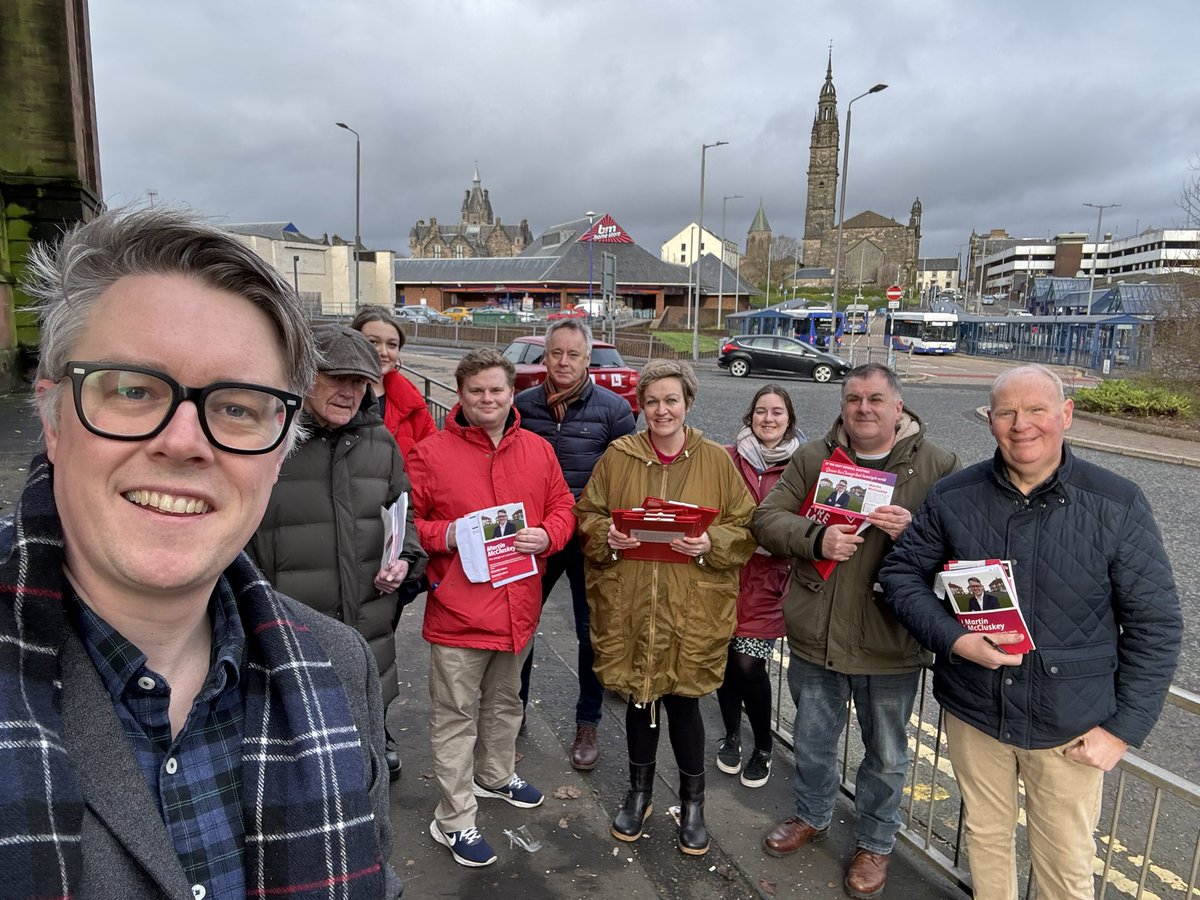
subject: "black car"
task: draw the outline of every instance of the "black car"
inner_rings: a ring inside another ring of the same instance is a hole
[[[789,337],[769,335],[742,335],[728,339],[722,346],[718,365],[738,377],[745,377],[752,372],[764,374],[771,373],[808,377],[817,382],[825,382],[844,377],[852,368],[845,361],[833,355],[818,350],[806,343]]]

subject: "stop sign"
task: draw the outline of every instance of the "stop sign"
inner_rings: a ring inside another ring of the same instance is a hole
[[[887,287],[886,296],[889,301],[897,301],[901,300],[903,296],[903,292],[900,286],[896,285],[891,285],[893,286]]]

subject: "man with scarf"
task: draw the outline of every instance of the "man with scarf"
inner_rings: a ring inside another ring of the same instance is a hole
[[[577,319],[563,319],[549,325],[545,337],[546,382],[517,394],[515,403],[521,416],[521,426],[545,438],[552,446],[575,499],[579,499],[597,461],[613,440],[633,432],[636,426],[628,403],[610,390],[591,382],[589,368],[593,340],[590,326]],[[571,591],[578,645],[578,673],[580,689],[576,710],[577,730],[570,756],[572,766],[580,771],[593,769],[599,758],[597,731],[602,715],[603,690],[593,671],[594,656],[590,636],[582,554],[577,541],[572,539],[562,550],[548,558],[542,584],[543,606],[561,575],[566,574]],[[532,665],[532,652],[522,670],[521,699],[527,705]]]
[[[228,234],[181,213],[159,210],[105,213],[30,254],[28,292],[40,300],[42,344],[35,391],[45,441],[13,515],[0,521],[0,786],[0,862],[6,897],[239,898],[252,895],[311,900],[336,896],[356,900],[399,897],[403,889],[392,868],[381,694],[374,658],[358,633],[275,592],[241,551],[262,515],[283,460],[296,439],[295,415],[315,376],[316,353],[300,302],[282,276]]]
[[[881,896],[886,885],[889,858],[900,823],[899,809],[908,762],[906,732],[922,667],[931,658],[884,605],[877,575],[887,553],[904,532],[932,484],[960,467],[957,457],[926,438],[924,424],[903,402],[900,383],[893,370],[873,362],[850,370],[841,387],[841,413],[825,437],[805,443],[792,458],[782,476],[755,513],[750,529],[763,548],[776,555],[795,559],[784,609],[789,649],[788,684],[797,709],[794,739],[796,812],[765,835],[764,848],[769,855],[786,856],[827,837],[838,789],[838,736],[846,725],[848,698],[853,697],[866,751],[856,776],[856,848],[843,883],[846,893],[859,900]],[[873,509],[862,532],[857,524],[822,524],[796,514],[821,477],[821,465],[838,447],[857,465],[896,475],[891,503]],[[813,564],[824,559],[837,564],[825,578]]]

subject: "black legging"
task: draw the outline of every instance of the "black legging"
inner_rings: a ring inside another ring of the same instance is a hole
[[[773,743],[770,724],[771,710],[771,686],[766,665],[766,660],[736,652],[731,644],[729,648],[724,683],[716,690],[726,734],[737,734],[740,730],[743,703],[752,730],[756,749],[768,752],[772,751]]]
[[[654,702],[654,719],[658,727],[651,728],[651,707],[646,705],[639,708],[631,702],[627,704],[626,723],[630,762],[643,764],[655,762],[662,721],[661,713],[665,709],[670,740],[679,771],[695,776],[704,772],[705,758],[705,745],[704,726],[698,698],[666,695]]]

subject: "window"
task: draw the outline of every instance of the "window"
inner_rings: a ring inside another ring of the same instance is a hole
[[[465,257],[465,249],[460,243],[454,247],[454,258],[461,259]]]
[[[443,247],[439,243],[438,245],[434,245],[432,249],[434,258],[441,258],[443,254],[442,253]]]

